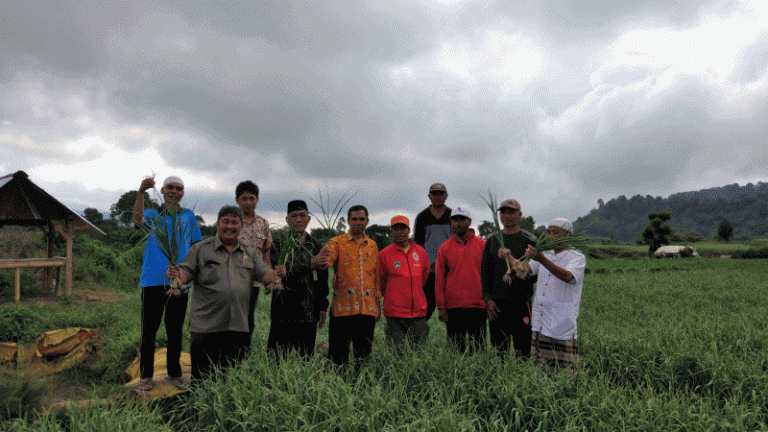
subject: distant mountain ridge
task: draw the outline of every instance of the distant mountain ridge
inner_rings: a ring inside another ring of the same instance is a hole
[[[574,221],[576,229],[585,229],[588,234],[601,237],[612,237],[621,242],[630,242],[635,240],[649,222],[646,215],[650,212],[668,210],[673,216],[669,223],[683,237],[693,230],[707,237],[715,237],[718,225],[722,219],[727,218],[734,227],[734,240],[745,240],[768,237],[768,181],[741,186],[734,184],[696,191],[676,193],[666,198],[636,195],[628,199],[623,195],[605,202],[598,200],[598,207]]]

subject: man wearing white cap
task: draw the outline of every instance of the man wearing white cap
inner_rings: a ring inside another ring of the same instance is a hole
[[[538,361],[544,361],[552,368],[566,368],[572,373],[579,357],[577,339],[577,325],[586,261],[585,255],[573,248],[556,249],[552,251],[540,252],[530,245],[524,254],[531,259],[530,267],[532,274],[538,275],[537,290],[533,305],[532,316],[532,338],[531,355]],[[552,238],[572,235],[573,225],[568,219],[558,218],[551,221],[548,226],[548,236]]]
[[[185,389],[187,384],[183,377],[179,361],[182,347],[182,329],[188,302],[188,285],[179,296],[169,294],[170,282],[166,276],[166,267],[170,264],[165,256],[160,250],[154,236],[148,236],[146,244],[142,264],[140,283],[142,291],[142,323],[140,349],[140,368],[141,378],[137,388],[145,391],[153,388],[154,360],[156,334],[165,313],[165,323],[168,340],[167,353],[167,374],[165,378],[178,388]],[[146,224],[162,216],[166,218],[170,237],[174,236],[171,226],[171,217],[168,213],[169,208],[176,208],[181,226],[178,232],[186,234],[179,243],[179,262],[185,257],[192,244],[203,239],[194,213],[188,209],[182,208],[179,204],[184,194],[184,183],[179,177],[171,176],[165,179],[160,190],[164,202],[161,209],[144,209],[144,193],[155,185],[154,178],[148,177],[141,182],[133,209],[133,221],[137,224]]]
[[[485,240],[475,235],[474,231],[470,228],[471,220],[468,210],[457,206],[451,213],[452,236],[440,246],[437,256],[435,268],[436,276],[435,297],[440,319],[446,323],[448,341],[463,353],[466,348],[468,335],[470,342],[470,352],[483,351],[485,343],[486,321],[486,304],[483,299],[480,273],[482,254],[485,244]]]

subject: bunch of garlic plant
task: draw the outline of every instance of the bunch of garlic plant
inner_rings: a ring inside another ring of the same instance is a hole
[[[290,272],[291,267],[297,254],[301,252],[305,246],[301,238],[295,234],[297,234],[295,230],[289,224],[286,228],[273,231],[280,237],[280,252],[277,261],[277,266],[286,266],[286,272]],[[285,286],[282,282],[282,278],[276,277],[275,281],[265,287],[265,294],[272,292],[278,292],[284,290]]]
[[[551,237],[545,232],[539,236],[535,247],[537,251],[542,252],[561,249],[572,248],[578,249],[593,242],[593,238],[580,232],[573,233],[569,235],[562,235],[555,237]],[[525,278],[530,272],[530,258],[526,256],[519,260],[516,260],[511,264],[518,278]]]
[[[184,223],[180,213],[181,207],[174,203],[161,203],[160,207],[150,212],[150,216],[144,225],[139,225],[144,232],[146,241],[155,241],[159,250],[166,258],[171,266],[178,264],[182,245],[190,242],[192,227],[188,224]],[[180,295],[183,290],[183,286],[178,277],[174,277],[170,281],[169,293],[176,296]]]
[[[489,188],[488,193],[488,199],[480,193],[480,196],[492,212],[493,222],[493,232],[500,244],[500,247],[504,248],[503,239],[503,231],[499,220],[497,203],[497,197]],[[512,279],[511,278],[512,266],[509,260],[505,259],[505,262],[507,266],[507,271],[503,277],[503,281],[507,284],[511,284]]]
[[[329,239],[318,239],[322,243],[327,245],[328,240],[333,237],[332,233],[337,232],[336,228],[343,212],[344,207],[357,195],[348,190],[341,195],[337,200],[333,201],[326,185],[325,196],[318,186],[318,198],[316,199],[310,196],[309,198],[320,210],[320,214],[310,213],[322,227],[324,231],[330,234]],[[334,268],[332,266],[328,268],[328,284],[332,287],[335,274]]]

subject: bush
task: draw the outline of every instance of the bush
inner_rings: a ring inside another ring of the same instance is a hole
[[[761,247],[759,248],[751,248],[746,250],[742,250],[734,251],[731,255],[732,258],[743,259],[763,259],[768,258],[768,247]]]
[[[47,391],[44,381],[34,380],[30,377],[24,377],[8,374],[0,374],[0,418],[10,419],[17,418],[28,418],[33,413],[42,407],[42,398],[46,395]]]
[[[38,311],[22,305],[16,304],[11,304],[0,309],[0,341],[5,342],[29,342],[34,340],[42,333],[39,326],[42,316]]]

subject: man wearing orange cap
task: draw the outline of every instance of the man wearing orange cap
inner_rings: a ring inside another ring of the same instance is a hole
[[[410,223],[407,217],[399,215],[393,217],[390,224],[393,243],[382,250],[378,257],[383,299],[383,313],[387,320],[385,332],[387,342],[397,347],[399,351],[406,340],[413,346],[423,345],[426,340],[428,327],[426,322],[427,302],[423,287],[429,276],[429,261],[425,249],[409,239]]]

